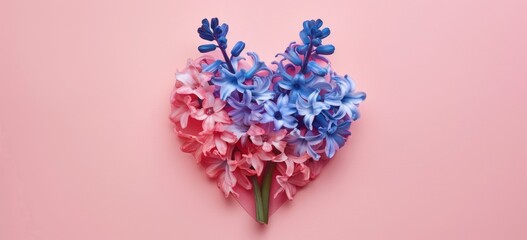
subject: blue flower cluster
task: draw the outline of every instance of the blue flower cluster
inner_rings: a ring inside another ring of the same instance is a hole
[[[217,47],[221,50],[222,54],[225,59],[225,63],[231,73],[235,73],[235,69],[228,57],[226,52],[227,44],[227,39],[226,37],[229,29],[228,24],[224,23],[220,25],[218,18],[212,18],[210,23],[208,19],[202,19],[202,26],[197,29],[198,33],[201,38],[208,41],[215,42],[217,44],[203,44],[198,47],[199,52],[204,53],[214,51]],[[231,52],[232,57],[238,57],[245,47],[245,43],[242,41],[238,41],[232,49]]]
[[[233,47],[230,58],[226,55],[228,25],[224,24],[220,25],[217,18],[213,18],[210,22],[204,18],[201,27],[197,30],[201,38],[210,41],[216,41],[217,44],[206,44],[199,47],[200,52],[209,52],[219,47],[226,61],[219,60],[203,69],[215,73],[211,83],[218,86],[218,94],[220,98],[228,103],[227,107],[231,109],[228,113],[240,129],[246,129],[252,124],[273,124],[275,130],[287,129],[289,133],[286,139],[293,147],[292,151],[298,156],[307,152],[314,160],[320,159],[322,154],[329,158],[333,157],[336,151],[343,146],[347,138],[351,134],[349,130],[351,123],[360,117],[358,106],[366,97],[365,92],[355,92],[355,82],[347,75],[339,75],[331,69],[330,62],[325,56],[333,54],[336,48],[330,44],[322,44],[322,40],[330,35],[330,28],[321,28],[323,23],[320,19],[304,21],[300,34],[301,44],[293,42],[287,47],[284,53],[276,54],[282,58],[272,63],[277,66],[276,70],[270,70],[259,58],[256,53],[248,53],[252,60],[252,66],[248,68],[238,68],[240,61],[245,59],[239,56],[245,46],[244,42],[239,42]]]

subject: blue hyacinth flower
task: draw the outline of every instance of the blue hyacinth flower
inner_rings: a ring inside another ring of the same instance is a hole
[[[275,57],[279,56],[283,56],[284,58],[288,60],[292,63],[297,66],[301,66],[302,62],[302,60],[297,50],[298,45],[295,44],[295,42],[291,42],[289,46],[286,48],[285,53],[280,53],[275,55]]]
[[[316,120],[318,121],[317,125],[319,126],[317,131],[321,134],[318,139],[323,139],[325,143],[325,153],[327,157],[331,158],[334,156],[335,152],[339,150],[345,143],[346,139],[351,133],[349,129],[351,125],[351,120],[344,120],[339,123],[335,121],[328,121],[324,116],[320,115]]]
[[[294,147],[293,152],[296,156],[300,156],[306,153],[310,156],[315,160],[319,160],[320,156],[317,152],[318,145],[323,139],[309,131],[303,137],[299,129],[293,129],[290,134],[286,136],[285,140],[289,143],[288,146]]]
[[[234,73],[222,65],[218,66],[221,74],[221,76],[212,78],[212,83],[219,86],[220,86],[220,99],[225,100],[235,91],[239,91],[237,92],[243,93],[247,90],[252,90],[256,87],[252,85],[246,85],[245,82],[246,80],[254,78],[256,76],[255,74],[261,71],[270,71],[262,61],[260,61],[258,55],[254,53],[251,52],[247,53],[253,60],[253,65],[250,69],[246,70],[242,69]],[[234,57],[229,61],[236,70],[238,67],[238,62],[244,58],[238,57]]]
[[[232,108],[233,106],[233,110],[229,111],[228,113],[232,120],[236,122],[242,122],[246,125],[250,125],[251,123],[260,121],[263,118],[261,113],[264,109],[264,106],[252,102],[252,95],[250,91],[246,91],[242,96],[241,100],[238,100],[238,97],[230,97],[226,100]]]
[[[221,74],[221,77],[216,77],[212,78],[212,82],[216,85],[220,86],[220,98],[225,101],[231,94],[232,92],[237,91],[241,93],[252,88],[252,86],[245,85],[245,70],[241,70],[235,73],[233,73],[220,65],[219,70]]]
[[[303,73],[298,73],[292,76],[287,72],[286,68],[283,64],[283,59],[279,62],[272,62],[278,66],[277,71],[278,75],[282,78],[275,86],[275,88],[277,84],[283,90],[289,91],[289,96],[291,101],[295,103],[298,98],[298,96],[302,96],[306,98],[308,97],[310,93],[314,90],[312,85],[317,82],[316,76],[312,74],[306,78]],[[279,89],[275,89],[275,93],[279,91]]]
[[[269,101],[264,104],[265,112],[261,121],[261,123],[266,123],[273,122],[275,130],[279,130],[283,126],[287,128],[294,128],[297,126],[298,122],[294,115],[297,113],[296,108],[293,104],[289,102],[289,98],[288,95],[280,95],[277,100],[275,105],[274,101]]]
[[[330,108],[329,105],[323,102],[319,101],[320,97],[319,94],[321,90],[314,90],[308,97],[306,101],[302,98],[298,98],[296,105],[299,115],[304,116],[303,119],[304,125],[310,130],[314,129],[313,128],[312,124],[315,117],[320,114],[323,110],[327,110]]]
[[[289,90],[289,94],[291,101],[296,102],[299,96],[308,97],[313,90],[311,87],[311,84],[315,77],[314,75],[308,76],[307,80],[303,74],[299,73],[292,77],[287,73],[280,71],[280,75],[283,79],[277,83],[282,89]]]
[[[231,57],[229,58],[226,51],[227,45],[227,34],[229,30],[229,26],[224,23],[220,25],[218,18],[212,18],[210,23],[208,19],[203,19],[202,24],[197,30],[200,37],[205,40],[212,42],[216,42],[216,44],[204,44],[199,46],[198,49],[201,53],[204,53],[213,51],[217,48],[219,48],[223,56],[226,67],[230,72],[234,74],[237,68],[233,66],[231,62],[232,58],[238,57],[245,47],[245,43],[242,41],[238,41],[235,45],[231,51]],[[212,71],[212,68],[207,69]]]
[[[283,60],[279,62],[273,62],[278,65],[277,71],[278,75],[282,78],[275,86],[274,92],[288,92],[291,101],[296,102],[299,96],[306,98],[316,89],[331,91],[331,85],[326,82],[324,78],[313,74],[306,76],[303,73],[299,72],[292,76],[287,72],[286,68],[283,64]]]
[[[275,94],[272,90],[270,90],[272,74],[271,75],[262,77],[258,76],[254,76],[253,79],[253,84],[254,88],[251,90],[253,99],[259,104],[261,104],[265,102],[274,98]]]
[[[326,104],[339,107],[338,111],[343,113],[349,116],[352,120],[356,120],[360,117],[360,113],[358,109],[359,104],[366,99],[366,93],[362,92],[355,92],[355,84],[353,80],[347,75],[343,77],[336,74],[337,73],[332,73],[331,80],[336,84],[336,88],[331,92],[327,94],[324,100]]]
[[[272,72],[266,67],[265,63],[259,60],[259,56],[256,53],[252,52],[248,52],[247,55],[249,55],[252,59],[253,65],[250,69],[246,71],[245,76],[246,79],[251,79],[257,73],[261,71],[265,71]]]

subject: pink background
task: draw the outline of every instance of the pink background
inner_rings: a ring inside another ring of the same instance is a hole
[[[294,4],[289,1],[118,1],[53,1],[1,0],[0,10],[0,239],[336,239],[527,239],[527,60],[526,1],[491,1],[304,1]],[[361,107],[363,118],[352,127],[353,135],[349,143],[324,170],[321,176],[275,213],[267,227],[258,226],[233,199],[226,199],[188,155],[181,153],[169,120],[169,95],[174,82],[174,72],[184,67],[187,57],[198,57],[196,46],[202,43],[195,32],[201,18],[217,16],[231,25],[230,41],[245,40],[248,50],[257,52],[268,62],[292,40],[296,40],[302,21],[307,18],[322,18],[334,34],[326,41],[335,44],[334,67],[341,73],[349,73],[369,97]]]

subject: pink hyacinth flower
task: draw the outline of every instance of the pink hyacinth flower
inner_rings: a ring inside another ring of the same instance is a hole
[[[200,135],[204,137],[203,144],[203,153],[208,156],[215,148],[221,156],[225,156],[227,152],[229,145],[233,145],[237,140],[236,136],[232,132],[226,131],[224,125],[218,122],[211,130],[200,133]]]
[[[276,193],[275,192],[274,198],[276,198],[280,193],[285,192],[285,193],[289,200],[292,200],[295,195],[297,191],[297,187],[302,187],[306,185],[309,181],[310,177],[310,171],[309,167],[308,167],[303,164],[297,164],[292,175],[288,177],[285,173],[285,170],[282,165],[278,165],[277,168],[282,175],[275,176],[277,181],[280,186]]]
[[[288,154],[282,153],[282,154],[275,156],[272,161],[275,162],[283,162],[286,166],[286,176],[291,176],[293,173],[295,166],[295,164],[303,164],[310,158],[308,154],[304,154],[298,157],[293,154]]]
[[[178,136],[181,137],[184,141],[180,148],[183,152],[190,153],[192,153],[198,164],[199,163],[200,163],[202,159],[203,155],[203,144],[206,137],[200,135],[196,136],[178,131]]]
[[[186,128],[187,126],[190,115],[196,111],[196,107],[200,105],[197,100],[193,101],[191,95],[181,95],[174,92],[171,99],[172,105],[172,111],[170,116],[170,120],[175,123],[180,123],[181,128]]]
[[[247,132],[253,144],[257,146],[261,146],[265,152],[270,152],[273,150],[273,146],[281,152],[283,152],[287,143],[284,141],[282,141],[287,134],[287,129],[281,129],[277,131],[273,130],[270,124],[267,124],[267,129],[262,128],[256,125],[252,125]]]
[[[217,178],[217,184],[220,189],[225,195],[227,198],[231,193],[237,197],[240,196],[234,190],[234,188],[237,184],[244,188],[248,190],[252,188],[252,185],[247,176],[253,175],[254,171],[250,170],[242,159],[239,150],[234,155],[234,159],[224,159],[216,150],[211,154],[212,155],[204,160],[204,164],[206,167],[206,173],[209,177],[213,178]],[[229,153],[232,152],[232,146],[229,151]]]
[[[209,57],[203,57],[195,61],[189,60],[186,67],[183,71],[176,73],[176,83],[175,90],[177,94],[185,94],[183,95],[193,94],[197,96],[201,99],[203,99],[206,93],[213,91],[213,86],[209,85],[208,82],[214,74],[210,72],[202,72],[201,62],[211,62],[214,60]]]
[[[225,102],[218,98],[215,98],[212,93],[207,93],[202,103],[202,108],[196,110],[192,115],[192,117],[198,120],[203,120],[202,126],[204,131],[210,131],[214,129],[215,123],[224,123],[229,124],[233,122],[229,117],[226,111],[222,110],[226,104]]]
[[[261,148],[254,148],[253,151],[246,154],[243,154],[243,158],[255,169],[257,175],[260,176],[264,168],[264,162],[273,160],[274,156],[274,155],[268,152],[263,151]]]

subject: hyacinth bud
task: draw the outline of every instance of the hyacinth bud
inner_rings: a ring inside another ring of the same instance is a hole
[[[316,38],[312,39],[312,42],[313,46],[317,46],[316,47],[320,45],[321,44],[321,40],[319,38]]]
[[[216,49],[216,45],[212,44],[203,44],[205,45],[200,45],[198,48],[199,52],[204,53],[208,52],[213,51]]]
[[[235,45],[231,51],[231,55],[235,57],[239,56],[241,52],[242,52],[245,47],[245,43],[242,41],[238,41]]]
[[[303,43],[307,45],[308,44],[312,41],[310,39],[304,30],[302,31],[300,31],[299,35]]]
[[[323,39],[330,35],[331,32],[329,28],[325,27],[327,28],[322,29],[320,35],[320,39]]]
[[[227,48],[227,40],[225,36],[222,36],[218,38],[219,47],[224,49]]]
[[[298,53],[303,54],[305,54],[306,53],[308,49],[308,45],[302,45],[298,47],[297,48]]]
[[[211,19],[211,28],[214,29],[219,25],[219,21],[217,17],[215,17]]]
[[[334,53],[335,49],[335,47],[333,45],[329,44],[327,45],[322,45],[316,48],[316,53],[324,55],[329,55]]]

